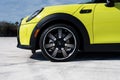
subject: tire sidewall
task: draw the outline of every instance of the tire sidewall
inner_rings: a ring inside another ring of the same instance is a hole
[[[57,62],[68,61],[73,60],[73,59],[75,56],[78,50],[79,46],[79,40],[78,42],[79,38],[78,35],[75,29],[71,26],[67,24],[55,24],[50,26],[46,29],[45,29],[41,35],[41,36],[39,40],[39,46],[41,50],[43,55],[48,59],[53,62],[53,61]],[[44,39],[47,34],[46,33],[50,30],[57,27],[61,27],[59,26],[64,27],[71,31],[75,37],[76,39],[76,47],[73,53],[71,53],[73,54],[69,56],[69,57],[62,60],[55,59],[50,56],[47,54],[45,49],[44,48]]]

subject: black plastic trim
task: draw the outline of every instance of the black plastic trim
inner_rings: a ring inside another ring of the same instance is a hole
[[[37,29],[41,29],[40,30],[42,33],[42,28],[47,27],[44,25],[46,25],[52,21],[59,20],[69,21],[70,22],[76,26],[81,34],[82,34],[83,40],[83,51],[86,52],[99,52],[97,51],[102,52],[103,52],[107,51],[105,52],[111,51],[116,52],[120,52],[120,43],[116,44],[118,43],[108,44],[90,44],[89,36],[86,29],[82,23],[77,19],[71,15],[67,14],[59,13],[51,15],[50,15],[41,20],[34,29],[31,36],[30,42],[30,46],[25,45],[21,45],[19,41],[19,33],[17,38],[18,40],[18,47],[23,49],[27,49],[36,50],[37,48],[36,49],[36,44],[37,38],[34,37],[34,34]],[[19,32],[19,29],[18,30]]]
[[[93,11],[90,9],[84,9],[86,10],[81,10],[80,13],[83,14],[91,13]]]
[[[110,52],[108,51],[115,52],[120,52],[120,43],[111,43],[107,44],[93,44],[89,45],[89,48],[85,48],[87,49],[84,51],[89,52],[99,52],[97,51],[102,52]]]
[[[20,44],[16,47],[23,49],[25,49],[32,50],[31,46],[26,45],[22,45]]]
[[[24,18],[22,18],[19,25],[17,29],[17,45],[18,49],[20,45],[19,36],[19,31],[21,24],[21,23],[23,19]]]
[[[30,44],[32,47],[32,49],[36,49],[36,41],[37,41],[35,37],[34,36],[35,31],[38,29],[40,29],[40,31],[41,31],[43,27],[47,27],[44,25],[46,25],[51,22],[53,21],[60,20],[67,21],[73,24],[77,27],[79,31],[82,35],[84,43],[83,43],[85,48],[86,47],[88,46],[90,42],[87,30],[86,29],[83,24],[82,24],[80,20],[79,20],[73,16],[68,14],[62,13],[55,13],[57,14],[53,14],[46,17],[39,22],[33,31],[32,35],[31,36]]]

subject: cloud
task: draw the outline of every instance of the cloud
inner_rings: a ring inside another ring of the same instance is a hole
[[[55,5],[62,4],[74,3],[78,3],[82,1],[83,0],[79,1],[81,0],[1,0],[0,5],[0,21],[7,21],[14,22],[19,21],[22,17],[26,17],[25,16],[30,14],[34,12],[34,11],[39,9],[45,6]]]

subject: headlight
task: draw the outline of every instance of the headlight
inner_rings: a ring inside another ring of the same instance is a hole
[[[38,10],[33,13],[27,20],[27,22],[31,20],[39,14],[44,8],[40,9],[42,10]]]

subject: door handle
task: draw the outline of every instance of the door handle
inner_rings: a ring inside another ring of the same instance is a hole
[[[91,13],[92,11],[92,9],[84,9],[79,12],[82,14],[87,13]]]

